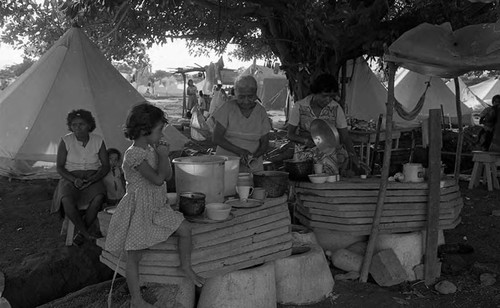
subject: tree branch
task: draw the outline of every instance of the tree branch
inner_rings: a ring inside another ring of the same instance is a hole
[[[99,38],[99,41],[103,40],[108,37],[116,31],[117,31],[120,25],[123,21],[128,13],[128,12],[130,8],[130,4],[128,0],[122,3],[119,8],[113,20],[113,23],[115,23],[118,17],[122,11],[124,11],[123,12],[120,18],[111,31]]]

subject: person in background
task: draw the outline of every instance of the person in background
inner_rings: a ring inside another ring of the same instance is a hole
[[[197,88],[194,84],[192,79],[188,79],[188,86],[186,90],[187,98],[188,96],[187,107],[187,117],[191,119],[192,111],[191,113],[192,108],[198,104],[198,97],[197,99],[198,92]]]
[[[479,124],[482,124],[483,126],[481,130],[478,134],[478,139],[481,146],[482,150],[487,151],[489,150],[491,143],[493,139],[493,134],[496,123],[497,117],[500,111],[500,95],[495,95],[492,99],[492,106],[486,108],[481,112],[480,117]]]
[[[109,171],[109,161],[108,156],[103,138],[96,134],[92,133],[96,127],[95,120],[90,111],[79,109],[70,112],[67,116],[67,123],[70,133],[62,137],[57,151],[57,171],[62,177],[57,186],[51,208],[51,213],[60,212],[62,217],[67,216],[74,224],[78,231],[73,241],[75,245],[81,244],[84,239],[95,239],[101,236],[98,231],[90,230],[105,200],[106,192],[102,179]],[[80,214],[80,210],[84,206],[88,206],[83,219]]]
[[[113,206],[117,204],[125,194],[125,180],[122,168],[121,167],[121,152],[114,148],[110,148],[107,150],[110,164],[110,170],[108,174],[102,179],[106,187],[107,193],[106,206]]]
[[[235,97],[218,108],[212,115],[215,122],[215,126],[213,136],[213,142],[217,145],[216,154],[221,155],[238,156],[241,158],[240,163],[240,171],[259,171],[263,170],[263,156],[267,151],[269,147],[269,133],[272,128],[270,120],[264,107],[258,102],[257,91],[257,82],[254,77],[250,75],[238,77],[234,84],[235,93]]]
[[[127,183],[125,195],[119,203],[109,225],[105,246],[106,251],[125,251],[127,255],[126,260],[126,280],[131,296],[131,307],[154,307],[143,300],[140,292],[139,277],[139,264],[144,250],[166,240],[175,232],[179,237],[178,245],[180,264],[180,268],[188,278],[192,280],[195,285],[200,286],[204,283],[204,279],[198,276],[193,270],[191,264],[191,225],[184,218],[183,214],[173,210],[167,202],[167,190],[165,181],[173,175],[169,157],[169,145],[159,141],[163,136],[162,130],[167,123],[165,115],[161,109],[145,102],[132,107],[127,117],[125,131],[125,137],[133,141],[132,145],[125,151],[123,167]]]
[[[291,110],[288,123],[288,138],[296,143],[294,156],[300,160],[314,159],[316,163],[322,163],[324,172],[331,174],[339,174],[339,171],[347,169],[348,158],[357,166],[359,166],[359,160],[354,150],[353,145],[348,133],[346,118],[341,106],[337,103],[338,95],[338,84],[336,79],[333,75],[327,74],[321,74],[313,82],[310,89],[312,93],[303,99],[296,102]],[[335,124],[340,136],[340,140],[343,146],[338,148],[332,153],[328,155],[323,155],[316,146],[311,137],[310,128],[311,122],[315,119],[320,119],[327,120]]]

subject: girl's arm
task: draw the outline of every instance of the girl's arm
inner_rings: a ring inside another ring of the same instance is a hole
[[[169,154],[169,150],[167,146],[162,145],[158,145],[156,149],[158,156],[158,166],[156,170],[152,167],[151,167],[147,161],[143,161],[141,164],[136,167],[136,170],[143,176],[152,183],[158,186],[162,186],[166,179],[167,180],[171,178],[172,174],[172,169],[170,163]]]

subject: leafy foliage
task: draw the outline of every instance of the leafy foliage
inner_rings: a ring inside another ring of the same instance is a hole
[[[174,38],[186,38],[189,42],[188,46],[193,54],[203,54],[212,49],[222,54],[229,43],[235,43],[241,47],[233,54],[246,61],[256,56],[271,59],[279,58],[289,78],[291,88],[298,98],[308,95],[310,80],[322,72],[329,72],[336,75],[339,68],[346,60],[365,54],[376,56],[382,55],[385,48],[403,33],[422,22],[435,23],[451,22],[453,28],[459,28],[466,25],[496,20],[495,4],[472,3],[467,0],[318,0],[311,1],[295,0],[159,0],[155,1],[133,0],[46,0],[42,3],[34,0],[7,0],[0,3],[0,25],[5,27],[2,41],[22,47],[31,55],[41,54],[71,25],[80,25],[101,48],[110,59],[127,61],[134,67],[144,66],[149,60],[144,50],[154,44],[168,44],[168,40]]]

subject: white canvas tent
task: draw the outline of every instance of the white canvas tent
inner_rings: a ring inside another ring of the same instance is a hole
[[[359,58],[354,61],[350,59],[347,63],[346,70],[347,83],[346,81],[346,114],[354,118],[368,121],[371,120],[377,121],[380,114],[385,114],[386,110],[385,104],[387,100],[387,89],[384,87],[363,58]]]
[[[474,111],[480,111],[489,106],[484,101],[472,92],[471,90],[464,82],[461,78],[458,78],[458,82],[460,91],[460,98],[463,103]],[[446,84],[455,95],[455,83],[453,79],[450,79]]]
[[[398,116],[395,112],[393,121],[397,124],[395,125],[406,127],[419,125],[419,121],[423,118],[429,117],[429,109],[440,109],[443,105],[444,116],[449,119],[453,123],[457,123],[457,110],[455,100],[455,96],[441,78],[425,76],[415,72],[404,69],[396,75],[394,92],[396,100],[402,104],[405,110],[409,111],[413,110],[424,91],[426,86],[426,82],[430,81],[430,86],[426,94],[425,101],[422,109],[417,118],[412,121],[407,121]],[[472,109],[461,103],[461,104],[464,125],[472,124]]]
[[[471,86],[470,85],[470,90],[476,95],[480,98],[486,103],[491,105],[493,96],[500,94],[500,79],[495,78],[497,77],[493,77],[489,79],[475,85]]]
[[[56,160],[57,148],[61,137],[68,132],[66,116],[73,109],[85,109],[91,111],[96,120],[97,127],[95,132],[103,136],[107,146],[116,148],[123,152],[131,142],[123,137],[122,127],[126,119],[126,113],[131,106],[145,100],[134,88],[106,59],[95,44],[91,42],[81,29],[71,28],[31,67],[4,91],[0,93],[0,175],[29,178],[55,175],[53,166]],[[43,168],[49,166],[53,169]]]
[[[263,66],[253,64],[239,75],[251,75],[256,78],[258,85],[257,95],[261,99],[266,110],[282,110],[286,107],[287,95],[288,81],[285,75],[279,73],[275,73],[273,69]]]

